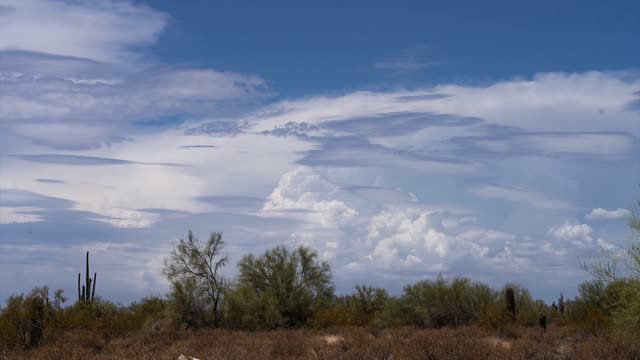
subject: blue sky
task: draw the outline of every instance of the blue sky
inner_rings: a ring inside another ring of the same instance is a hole
[[[210,231],[222,231],[231,261],[226,273],[232,277],[239,257],[279,244],[312,246],[332,264],[338,292],[349,292],[357,282],[383,286],[397,294],[407,284],[442,274],[469,276],[501,287],[506,281],[519,282],[550,302],[562,291],[572,297],[586,276],[579,263],[604,248],[617,251],[626,244],[628,210],[640,196],[640,67],[640,27],[637,3],[537,2],[527,6],[504,2],[485,2],[481,8],[469,2],[368,2],[303,4],[299,2],[250,3],[201,1],[175,2],[0,0],[0,298],[44,284],[63,288],[73,296],[75,274],[83,268],[83,251],[92,250],[94,268],[100,273],[99,294],[124,303],[150,293],[166,293],[167,285],[161,274],[162,262],[174,243],[191,229],[203,239]]]

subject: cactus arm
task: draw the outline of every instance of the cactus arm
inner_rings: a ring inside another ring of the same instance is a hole
[[[94,273],[94,276],[92,290],[91,297],[90,301],[93,303],[95,296],[95,291],[96,283],[97,273]]]

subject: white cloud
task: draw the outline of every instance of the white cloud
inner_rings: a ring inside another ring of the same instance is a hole
[[[549,229],[549,234],[556,239],[568,242],[580,247],[589,247],[594,245],[593,233],[594,233],[593,229],[587,224],[582,224],[572,223],[566,220],[563,224],[555,226]]]
[[[419,210],[408,208],[410,209],[392,211],[386,210],[371,218],[368,228],[367,243],[374,245],[369,257],[374,264],[383,268],[411,268],[415,270],[422,269],[426,271],[434,271],[433,265],[439,269],[444,269],[444,259],[448,254],[450,245],[445,234],[433,228],[430,219],[430,214]],[[435,259],[436,263],[430,262],[423,267],[414,267],[428,259]]]
[[[91,1],[70,1],[58,0],[54,1],[36,0],[0,0],[0,50],[22,50],[109,62],[121,62],[133,60],[138,56],[130,49],[154,43],[160,33],[166,26],[168,19],[167,15],[151,8],[128,1],[109,1],[105,0]]]
[[[309,149],[307,145],[296,139],[283,139],[254,135],[245,135],[228,138],[216,138],[216,149],[180,149],[180,146],[211,142],[211,138],[207,136],[185,135],[180,131],[171,130],[166,132],[135,136],[129,141],[94,150],[69,152],[69,154],[131,160],[137,162],[111,166],[62,164],[29,162],[18,158],[3,158],[0,181],[0,188],[21,190],[74,201],[71,206],[74,210],[89,211],[106,217],[98,220],[120,227],[143,227],[151,224],[158,219],[157,214],[141,211],[140,209],[167,209],[194,212],[203,212],[215,210],[211,205],[198,201],[197,197],[211,195],[246,195],[264,197],[268,194],[268,187],[277,182],[281,175],[291,169],[296,158],[295,152]],[[52,174],[65,184],[42,183],[34,180]],[[167,162],[188,166],[164,166],[141,164]],[[0,205],[6,204],[7,199],[4,193]],[[224,177],[219,174],[224,169]]]
[[[118,84],[77,83],[59,78],[36,78],[27,74],[23,74],[5,84],[0,79],[0,127],[5,127],[4,136],[19,136],[50,147],[68,149],[97,147],[123,139],[132,122],[139,120],[152,121],[177,114],[194,116],[214,112],[229,101],[247,101],[264,95],[260,87],[264,84],[261,78],[239,74],[218,72],[210,69],[184,69],[178,70],[166,69],[126,75]]]
[[[321,226],[334,226],[348,222],[356,215],[357,211],[351,208],[343,201],[337,199],[338,187],[307,168],[298,168],[282,175],[277,186],[270,195],[262,210],[264,214],[281,214],[285,216],[299,216],[314,222]]]
[[[590,220],[599,220],[616,219],[627,218],[630,214],[629,210],[624,209],[620,208],[612,210],[601,208],[596,208],[592,210],[586,215],[585,214],[585,219]]]
[[[565,240],[570,240],[578,238],[583,238],[590,237],[593,233],[593,229],[589,225],[585,224],[573,224],[566,220],[564,223],[558,226],[553,227],[549,230],[551,235],[558,239]]]

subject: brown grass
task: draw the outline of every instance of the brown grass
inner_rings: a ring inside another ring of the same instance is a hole
[[[76,332],[67,333],[56,342],[33,350],[0,354],[0,359],[137,359],[177,359],[181,355],[202,359],[362,359],[430,359],[434,360],[463,359],[632,359],[633,355],[628,348],[608,338],[580,335],[564,327],[551,326],[546,332],[533,328],[514,328],[507,337],[480,328],[470,327],[436,329],[420,329],[408,327],[382,330],[350,327],[322,330],[301,329],[249,332],[216,329],[192,331],[175,331],[171,332],[143,331],[108,342],[90,333]]]

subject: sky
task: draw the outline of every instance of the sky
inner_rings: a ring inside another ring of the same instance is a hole
[[[398,295],[406,285],[438,276],[466,276],[499,287],[510,281],[529,287],[534,296],[551,302],[561,295],[576,296],[578,284],[590,277],[580,264],[604,250],[617,252],[628,246],[628,211],[640,197],[640,27],[638,2],[502,2],[348,2],[147,1],[90,1],[0,0],[0,300],[41,285],[62,289],[74,299],[77,273],[84,270],[84,252],[91,251],[92,271],[98,272],[97,295],[121,303],[169,291],[161,269],[174,244],[191,230],[203,241],[213,232],[222,232],[230,262],[224,272],[230,279],[237,273],[236,264],[246,254],[259,254],[276,245],[309,246],[331,264],[337,293],[349,293],[357,283],[381,286]]]

